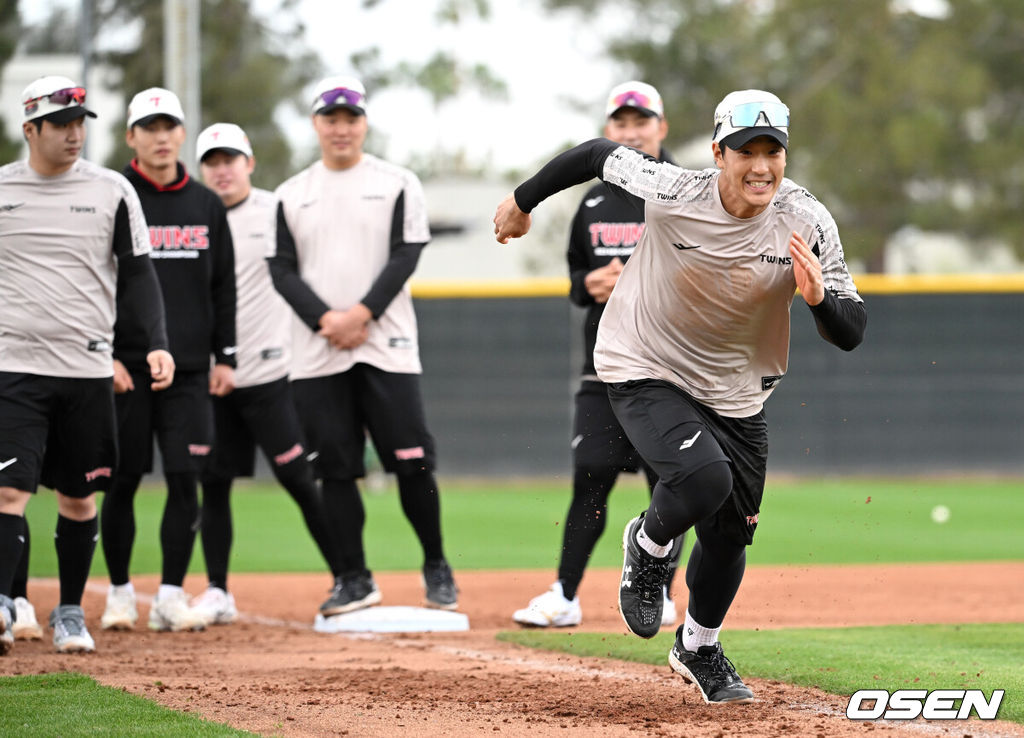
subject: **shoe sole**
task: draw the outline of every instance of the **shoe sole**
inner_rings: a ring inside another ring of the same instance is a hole
[[[580,625],[581,621],[576,622],[560,623],[552,622],[544,623],[540,623],[513,618],[514,622],[525,627],[541,629],[546,628],[561,628],[576,627]]]
[[[128,619],[121,619],[112,621],[101,619],[101,630],[128,631],[134,630],[135,625],[137,621]]]
[[[55,646],[57,653],[88,653],[95,652],[95,645],[84,641],[76,640],[70,641]]]
[[[680,675],[686,683],[695,685],[700,693],[705,703],[711,705],[736,704],[741,704],[752,703],[756,701],[754,697],[714,701],[710,700],[697,679],[682,662],[675,657],[673,650],[670,650],[668,659],[669,664],[673,671]]]
[[[37,624],[33,625],[20,627],[16,626],[12,628],[12,634],[15,640],[42,640],[43,636],[42,628]]]
[[[151,620],[148,623],[148,629],[157,632],[196,632],[205,630],[206,624],[202,623],[188,626],[176,626],[162,622],[155,622]]]
[[[342,614],[370,607],[382,603],[382,595],[379,590],[375,590],[361,600],[355,601],[343,606],[326,609],[321,608],[320,613],[325,617]]]
[[[424,607],[431,609],[435,609],[447,611],[453,611],[458,609],[458,602],[448,603],[439,603],[428,600],[424,600]]]
[[[3,637],[5,633],[5,629],[0,629],[0,656],[6,655],[8,653],[12,650],[14,643],[13,636],[9,640]],[[2,624],[0,624],[0,628],[2,628]]]

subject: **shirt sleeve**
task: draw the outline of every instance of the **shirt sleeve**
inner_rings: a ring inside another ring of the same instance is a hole
[[[820,336],[845,351],[851,351],[862,342],[867,320],[866,309],[862,301],[838,297],[830,290],[826,288],[824,300],[820,304],[810,307]]]
[[[213,351],[215,363],[235,367],[237,363],[236,320],[237,300],[233,240],[227,220],[226,209],[217,201],[214,206],[215,215],[212,219],[213,237],[211,245],[215,250],[211,289],[213,296],[214,321],[213,332]]]
[[[596,177],[603,178],[605,159],[621,146],[603,138],[588,141],[558,155],[542,167],[538,172],[515,189],[514,196],[517,205],[524,213],[529,213],[542,201],[553,194]]]
[[[361,301],[371,312],[375,320],[381,316],[411,276],[417,266],[420,254],[427,241],[410,242],[406,237],[423,238],[425,234],[421,229],[415,228],[411,234],[407,228],[406,197],[408,189],[402,191],[396,199],[392,217],[389,241],[390,245],[389,258],[385,266]]]
[[[148,351],[167,350],[169,345],[166,331],[165,314],[161,288],[149,254],[148,240],[144,241],[145,247],[140,247],[140,237],[146,239],[147,228],[140,208],[134,218],[126,199],[121,199],[115,215],[112,244],[114,253],[118,261],[118,308],[133,316],[133,324],[140,332],[139,340],[148,346]]]
[[[320,317],[330,309],[327,305],[300,276],[297,251],[293,235],[288,225],[283,203],[279,202],[277,210],[275,245],[274,253],[268,259],[269,267],[274,287],[291,307],[302,321],[314,332],[318,330]]]

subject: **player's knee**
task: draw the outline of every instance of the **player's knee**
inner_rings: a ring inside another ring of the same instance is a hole
[[[29,492],[9,487],[0,487],[0,513],[15,515],[23,515],[31,495]]]
[[[86,497],[80,498],[71,497],[57,492],[56,495],[58,503],[58,511],[61,516],[71,520],[80,521],[90,520],[96,517],[97,513],[97,509],[95,499],[95,494],[91,494]]]

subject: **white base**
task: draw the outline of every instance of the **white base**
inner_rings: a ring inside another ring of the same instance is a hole
[[[337,615],[326,617],[318,613],[314,621],[314,631],[323,633],[356,632],[403,633],[418,632],[448,632],[469,630],[469,619],[464,613],[408,606],[377,606]]]

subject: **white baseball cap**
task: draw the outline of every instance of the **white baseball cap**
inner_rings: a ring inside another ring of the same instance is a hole
[[[152,87],[137,93],[132,99],[128,108],[127,128],[131,128],[135,125],[146,125],[158,116],[164,116],[172,119],[178,124],[183,124],[185,117],[184,112],[178,97],[172,92],[166,89],[158,87]]]
[[[610,91],[606,105],[605,116],[610,117],[616,112],[624,107],[632,107],[649,116],[663,117],[664,111],[662,99],[658,91],[652,86],[643,82],[633,80],[617,85]]]
[[[784,148],[788,148],[789,109],[777,96],[764,90],[749,89],[731,92],[715,108],[713,142],[718,142],[736,150],[758,136],[769,136],[779,142]]]
[[[345,108],[358,115],[366,115],[365,104],[366,95],[364,86],[358,79],[348,76],[332,76],[322,80],[316,85],[314,98],[311,108],[313,114],[325,114],[339,108]]]
[[[96,114],[84,107],[86,90],[67,77],[55,75],[51,75],[38,78],[27,86],[22,93],[23,121],[27,121],[44,118],[55,123],[63,124],[84,116],[96,118]]]
[[[218,122],[208,127],[198,134],[196,145],[196,159],[201,163],[205,156],[212,151],[219,150],[243,154],[248,158],[252,158],[253,153],[249,139],[243,129],[235,124]]]

